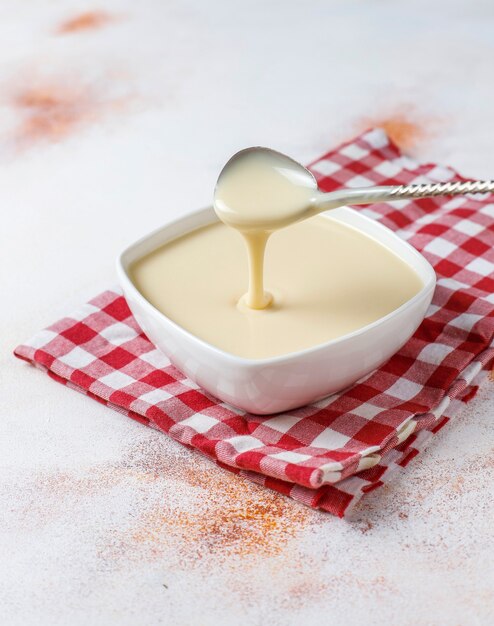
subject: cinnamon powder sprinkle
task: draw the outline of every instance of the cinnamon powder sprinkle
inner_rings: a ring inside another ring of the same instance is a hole
[[[102,27],[113,21],[113,17],[103,11],[89,11],[77,15],[61,23],[57,29],[57,33],[62,34],[70,34],[97,29]]]

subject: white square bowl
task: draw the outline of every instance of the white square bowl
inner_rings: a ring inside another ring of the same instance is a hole
[[[132,281],[129,269],[134,262],[166,243],[196,229],[217,221],[213,208],[202,209],[170,223],[133,244],[120,255],[117,261],[118,277],[130,308],[138,323],[152,342],[167,356],[174,365],[202,388],[223,401],[254,414],[271,414],[295,408],[320,399],[347,387],[387,361],[412,335],[422,321],[432,298],[436,282],[434,270],[422,255],[386,227],[347,207],[330,211],[330,217],[355,228],[379,241],[415,270],[424,285],[420,292],[391,313],[360,329],[340,337],[304,350],[276,357],[257,359],[247,359],[226,352],[193,335],[158,310],[141,294]]]

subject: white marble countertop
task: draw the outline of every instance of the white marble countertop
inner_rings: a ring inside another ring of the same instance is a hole
[[[114,258],[123,246],[174,216],[207,204],[219,169],[233,151],[252,144],[267,144],[306,162],[371,124],[384,124],[404,147],[420,159],[451,164],[469,176],[494,176],[494,130],[492,68],[494,57],[494,4],[489,0],[449,0],[402,2],[387,0],[274,0],[234,2],[100,0],[91,4],[73,0],[0,0],[0,97],[1,315],[0,590],[3,623],[10,625],[117,625],[320,624],[481,625],[494,623],[493,516],[494,382],[488,382],[455,423],[440,433],[400,480],[368,497],[349,522],[316,512],[234,477],[171,440],[54,383],[38,371],[12,359],[13,347],[84,299],[115,283]]]

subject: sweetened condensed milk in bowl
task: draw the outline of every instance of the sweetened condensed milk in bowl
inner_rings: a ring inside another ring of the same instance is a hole
[[[290,158],[270,150],[256,149],[239,152],[223,169],[214,192],[214,207],[201,210],[167,225],[126,249],[117,261],[119,277],[132,312],[152,342],[168,356],[174,365],[201,387],[223,401],[255,414],[269,414],[301,406],[348,386],[383,363],[407,341],[423,319],[435,287],[435,275],[431,266],[417,251],[385,227],[344,206],[321,214],[321,194],[312,175]]]

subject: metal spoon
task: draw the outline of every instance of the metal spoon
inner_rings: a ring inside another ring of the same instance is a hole
[[[320,192],[315,179],[311,172],[299,163],[282,153],[263,147],[252,147],[236,153],[225,165],[219,177],[215,193],[215,207],[221,219],[230,223],[234,221],[229,212],[230,208],[223,202],[221,197],[222,183],[230,173],[257,158],[261,168],[270,167],[276,173],[277,181],[281,180],[294,189],[294,201],[281,220],[279,213],[269,211],[270,198],[266,198],[266,212],[256,216],[256,227],[270,229],[287,225],[324,211],[342,206],[386,202],[397,200],[494,192],[494,180],[414,184],[395,186],[372,186],[361,188],[343,189],[327,193]],[[249,221],[254,222],[249,211],[239,216],[243,222],[232,225],[246,229],[250,227]],[[306,194],[300,194],[300,205],[295,192],[303,188]],[[256,177],[252,178],[253,193],[256,194]],[[264,175],[264,169],[259,170]]]

